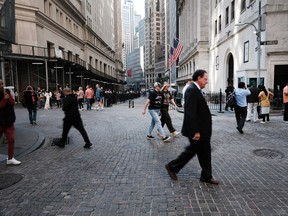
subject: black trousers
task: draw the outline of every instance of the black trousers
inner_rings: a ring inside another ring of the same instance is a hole
[[[235,114],[237,125],[240,129],[243,129],[247,115],[247,107],[242,107],[236,106],[235,109]]]
[[[168,164],[171,170],[177,173],[196,155],[197,155],[199,163],[202,169],[201,176],[202,180],[208,180],[212,179],[212,175],[211,154],[211,147],[210,140],[205,140],[195,141],[191,139],[193,138],[189,138],[190,145],[185,148],[184,152],[183,152],[179,155],[177,159],[173,160]]]
[[[169,106],[163,106],[161,109],[161,124],[163,128],[166,123],[168,129],[170,132],[171,133],[175,132],[177,130],[173,127],[171,118],[169,114]]]
[[[72,120],[68,119],[70,120],[64,118],[63,121],[63,129],[61,141],[60,141],[62,145],[65,145],[65,143],[67,139],[68,134],[72,126],[73,126],[79,131],[83,138],[85,142],[86,143],[90,143],[90,141],[88,137],[87,133],[83,125],[81,118],[77,118]]]
[[[283,116],[284,120],[284,121],[288,121],[288,103],[285,103],[284,106],[285,106],[284,111],[284,118]]]

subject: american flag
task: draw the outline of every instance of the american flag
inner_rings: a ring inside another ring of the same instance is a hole
[[[181,53],[183,48],[183,46],[179,41],[179,39],[175,39],[174,37],[174,51],[173,55],[174,57],[174,61],[173,63],[177,60]]]

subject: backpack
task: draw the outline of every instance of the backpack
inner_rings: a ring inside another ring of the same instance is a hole
[[[235,107],[236,105],[236,98],[235,91],[232,92],[232,93],[228,95],[226,102],[227,105],[231,107]]]

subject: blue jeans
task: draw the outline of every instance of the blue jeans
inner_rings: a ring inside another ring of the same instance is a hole
[[[36,122],[37,112],[37,107],[36,106],[34,107],[30,107],[28,108],[27,106],[27,109],[29,113],[29,119],[31,124],[33,124],[33,122]]]
[[[90,98],[86,98],[87,110],[91,110],[91,104],[90,100],[92,100]]]
[[[158,109],[150,109],[148,110],[152,118],[151,123],[148,130],[148,134],[151,135],[154,128],[156,126],[157,129],[163,138],[165,137],[165,134],[163,128],[162,128],[160,119],[159,114],[160,110]]]

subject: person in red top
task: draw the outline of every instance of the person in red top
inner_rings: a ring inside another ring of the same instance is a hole
[[[14,123],[16,119],[14,109],[15,102],[9,90],[4,90],[4,84],[2,80],[0,80],[0,136],[4,133],[8,141],[8,154],[7,165],[17,165],[21,164],[21,162],[15,159],[14,156],[14,144],[15,140],[14,131]]]

